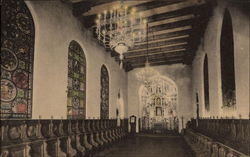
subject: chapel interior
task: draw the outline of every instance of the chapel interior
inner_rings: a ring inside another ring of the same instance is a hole
[[[1,0],[1,117],[1,143],[0,157],[249,157],[250,153],[249,72],[249,52],[250,0],[244,0]]]

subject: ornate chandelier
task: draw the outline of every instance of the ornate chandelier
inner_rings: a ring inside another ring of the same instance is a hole
[[[145,65],[146,66],[137,73],[136,74],[136,78],[143,83],[146,88],[149,89],[151,86],[152,81],[151,78],[153,76],[159,75],[158,70],[157,72],[154,68],[153,69],[150,65],[148,61],[148,60],[147,58]]]
[[[147,47],[147,54],[146,58],[145,67],[141,69],[137,74],[136,72],[136,78],[143,83],[146,88],[149,89],[151,86],[152,81],[151,78],[152,76],[159,75],[158,71],[157,71],[153,68],[150,66],[148,59],[148,23],[146,26],[147,33],[146,31]]]
[[[128,6],[124,5],[123,1],[122,0],[120,4],[118,7],[114,7],[112,10],[108,11],[104,10],[103,14],[98,14],[96,21],[96,32],[98,40],[106,47],[116,51],[116,52],[120,54],[120,60],[122,61],[124,57],[123,54],[129,50],[129,48],[132,48],[136,42],[140,42],[145,40],[146,34],[146,25],[147,21],[144,19],[142,19],[142,14],[136,12],[136,8],[129,9]]]

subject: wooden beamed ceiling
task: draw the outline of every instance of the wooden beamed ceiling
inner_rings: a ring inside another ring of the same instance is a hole
[[[135,43],[134,47],[124,54],[124,58],[123,63],[125,71],[128,71],[136,68],[145,66],[146,56],[151,66],[158,65],[174,64],[178,63],[191,64],[198,46],[203,36],[206,25],[212,13],[212,9],[214,4],[214,0],[123,0],[128,7],[135,7],[137,11],[142,13],[143,17],[147,19],[149,28],[148,31],[148,42],[144,41],[139,43]],[[109,10],[118,5],[121,1],[113,0],[68,0],[72,2],[73,10],[73,14],[82,21],[85,27],[93,30],[94,37],[96,37],[95,30],[95,21],[97,14],[101,13],[105,10]],[[113,50],[106,48],[107,52],[119,63],[120,62],[119,55]]]

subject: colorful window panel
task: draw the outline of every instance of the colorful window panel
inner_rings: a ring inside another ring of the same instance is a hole
[[[31,118],[32,112],[32,94],[33,72],[33,66],[34,44],[34,25],[33,20],[31,14],[24,1],[20,0],[4,0],[0,3],[2,4],[1,17],[1,56],[1,119],[22,119]]]
[[[100,103],[101,112],[100,110],[101,119],[108,119],[109,117],[109,78],[108,71],[105,65],[104,64],[101,68],[101,105]]]
[[[75,41],[71,41],[69,48],[68,59],[68,82],[67,109],[67,113],[68,119],[70,119],[85,118],[86,106],[86,59],[83,51],[80,45]]]

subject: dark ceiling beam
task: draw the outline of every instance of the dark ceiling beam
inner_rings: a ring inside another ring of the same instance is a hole
[[[190,20],[195,18],[194,14],[187,14],[185,15],[176,17],[168,19],[160,20],[152,22],[150,22],[149,21],[148,26],[152,28],[152,27],[162,25],[171,23],[178,22],[186,20]]]
[[[155,27],[157,30],[157,31],[150,30],[151,27],[149,28],[148,39],[149,42],[161,39],[175,37],[190,34],[192,31],[192,27],[193,23],[191,23],[188,25],[187,25],[181,21],[176,24],[178,25],[173,25],[177,23],[171,23],[164,27],[168,27],[168,29],[165,29],[161,28],[161,25],[158,25],[159,28]],[[96,38],[95,30],[93,30],[93,34]]]
[[[83,13],[83,16],[87,16],[94,15],[99,13],[103,13],[106,10],[110,10],[114,8],[115,7],[119,6],[121,2],[121,0],[90,0],[95,2],[98,1],[96,2],[101,1],[107,2],[102,4],[101,4],[94,6],[96,7],[91,8],[91,10],[87,12]],[[151,1],[154,1],[152,0],[124,0],[126,1],[125,4],[128,8],[131,8],[133,6],[144,3]]]
[[[163,33],[156,35],[155,36],[156,32],[150,33],[149,32],[148,40],[149,42],[162,39],[170,38],[179,36],[188,35],[191,33],[191,26],[190,29],[187,28],[183,30],[166,33]],[[177,27],[180,28],[182,27]],[[184,26],[183,28],[185,28]]]
[[[213,1],[209,1],[205,4],[195,8],[194,13],[195,14],[197,18],[195,18],[193,23],[192,26],[193,28],[190,34],[192,37],[189,41],[190,49],[189,53],[186,54],[184,58],[184,63],[187,64],[192,64],[193,59],[197,50],[199,45],[202,44],[205,30],[208,23],[209,18],[212,16],[213,4],[214,6]]]
[[[147,43],[139,45],[134,46],[132,50],[130,51],[133,51],[141,49],[145,49],[147,46],[151,48],[155,48],[155,47],[171,45],[173,44],[186,42],[189,38],[190,37],[185,37],[183,38],[176,39],[170,40],[165,40],[158,42],[152,43],[148,43],[147,45]]]
[[[155,59],[148,60],[149,63],[156,63],[170,61],[174,61],[172,60],[176,61],[179,60],[177,61],[182,61],[183,63],[183,56],[181,57],[171,57],[167,58]],[[146,60],[145,58],[144,60],[142,60],[135,62],[131,61],[130,64],[133,65],[140,64],[144,64],[145,66]]]
[[[190,6],[192,7],[189,7],[173,11],[167,12],[167,11],[164,13],[158,14],[154,14],[148,17],[147,16],[147,20],[149,23],[152,22],[162,20],[173,18],[189,14],[192,14],[195,7],[194,6]]]
[[[143,45],[147,46],[147,44],[150,45],[151,44],[155,44],[156,43],[169,41],[174,40],[186,38],[189,39],[190,37],[190,35],[189,34],[185,34],[185,35],[173,37],[162,39],[156,39],[151,41],[145,42],[146,41],[135,43],[135,47],[140,47],[138,46]]]
[[[162,58],[155,58],[151,59],[153,58],[148,58],[149,63],[156,62],[160,62],[172,60],[179,60],[179,59],[183,61],[183,56],[171,56],[173,57],[168,57],[164,58],[160,57]],[[130,63],[133,65],[135,62],[135,64],[139,63],[137,64],[142,63],[146,64],[145,63],[146,61],[146,57],[143,57],[138,60],[131,60],[127,62]],[[124,61],[124,63],[128,63],[126,62]]]
[[[152,66],[167,65],[174,64],[183,63],[183,59],[181,58],[178,59],[168,60],[163,61],[149,62],[151,67]],[[136,64],[131,63],[131,65],[134,69],[135,68],[145,67],[145,63],[134,63]]]
[[[113,2],[118,0],[86,0],[94,3],[94,6],[100,5]]]
[[[138,12],[147,10],[156,8],[161,7],[166,5],[170,5],[182,2],[185,0],[166,0],[162,1],[164,0],[159,1],[157,0],[158,1],[152,0],[154,1],[151,1],[140,4],[134,6]]]
[[[157,35],[158,36],[149,37],[149,42],[151,42],[159,40],[168,40],[169,38],[173,38],[182,36],[189,35],[191,30],[183,30],[181,31],[173,32]],[[112,50],[111,51],[111,57],[115,57],[115,58],[118,62],[119,58],[119,54],[116,52]],[[164,55],[164,52],[160,52],[161,55],[163,53]],[[164,51],[167,53],[168,53],[168,51]],[[143,42],[141,43],[145,43],[147,42]],[[140,46],[140,43],[136,43],[139,44]]]
[[[73,14],[75,17],[79,17],[82,16],[83,13],[88,12],[91,8],[96,6],[99,5],[112,2],[116,0],[85,0],[83,1],[77,2],[72,4],[73,8]]]
[[[194,6],[198,6],[205,3],[204,0],[186,0],[177,4],[169,5],[164,5],[160,7],[152,9],[146,10],[142,12],[142,18],[143,18],[147,17],[152,16],[152,12],[154,14],[161,14],[169,12],[178,10],[189,7]]]
[[[192,25],[193,21],[193,19],[187,19],[189,20],[184,20],[176,22],[164,24],[151,27],[149,27],[149,32],[152,32],[159,31],[167,29],[171,29],[175,28],[180,27],[191,25]]]
[[[187,49],[182,48],[182,49],[171,50],[167,51],[162,51],[156,52],[152,54],[143,54],[131,56],[127,56],[127,58],[125,55],[125,60],[127,60],[140,57],[144,57],[149,56],[147,57],[158,55],[170,54],[168,55],[172,54],[177,53],[184,53],[182,52],[188,53]],[[115,59],[119,60],[119,58],[117,58]]]
[[[209,18],[211,16],[210,12],[209,5],[205,4],[204,1],[207,3],[211,0],[198,0],[202,3],[196,3],[196,0],[166,0],[161,1],[156,0],[152,1],[149,0],[132,4],[128,7],[135,5],[140,13],[140,10],[145,17],[146,17],[149,24],[148,47],[148,54],[146,49],[147,45],[147,42],[136,43],[134,48],[129,52],[124,54],[124,66],[125,71],[129,71],[137,67],[144,67],[145,63],[145,57],[148,56],[150,62],[152,62],[152,65],[159,65],[180,63],[191,64],[198,46],[199,45]],[[97,6],[86,12],[88,10],[100,1],[96,2],[92,0],[84,0],[83,2],[93,3],[87,6],[91,6],[83,9],[85,11],[85,15],[91,15],[89,16],[81,16],[86,27],[93,27],[96,17],[96,13],[98,13],[102,5]],[[113,56],[117,62],[120,62],[119,58],[119,54],[111,50],[108,50],[111,56]],[[109,0],[111,3],[106,5],[110,5],[114,3],[113,0]],[[79,11],[77,16],[84,14]],[[99,0],[103,2],[102,3],[106,0]]]
[[[172,11],[168,12],[168,10],[167,9],[165,13],[158,14],[152,14],[154,13],[153,11],[151,16],[146,17],[146,18],[149,23],[152,22],[158,21],[160,20],[164,20],[181,16],[189,14],[191,14],[195,8],[195,6],[192,6],[188,7]],[[95,20],[97,16],[97,14],[93,14],[95,15],[83,16],[83,21],[88,24],[84,24],[87,26],[85,27],[93,27],[95,24]],[[161,1],[154,1],[154,3],[158,3],[159,6],[162,2],[162,1]],[[167,1],[163,1],[165,3],[167,3]],[[164,4],[160,6],[164,6]],[[142,6],[144,4],[143,2]],[[154,9],[153,7],[152,9]]]
[[[185,55],[186,52],[187,54],[187,51],[183,50],[181,51],[177,51],[165,53],[161,53],[153,55],[135,56],[136,57],[126,58],[126,56],[123,60],[124,62],[135,61],[140,61],[142,59],[146,59],[144,58],[148,57],[150,61],[151,60],[162,58],[181,57]],[[117,60],[119,60],[119,57],[116,57],[118,58],[114,58]]]
[[[171,52],[173,51],[187,49],[188,47],[188,45],[186,44],[181,44],[183,45],[178,45],[163,47],[156,48],[148,50],[148,52],[145,50],[143,50],[135,52],[129,52],[124,54],[125,57],[129,58],[135,56],[139,56],[143,55],[143,56],[148,53],[149,55],[153,55],[158,53],[161,52]]]

